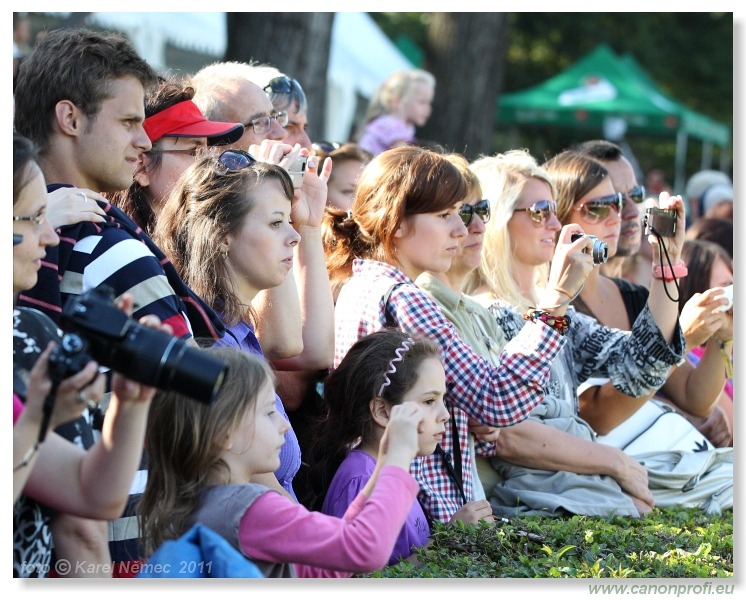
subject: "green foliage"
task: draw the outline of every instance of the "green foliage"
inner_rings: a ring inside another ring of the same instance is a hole
[[[657,509],[642,518],[569,516],[565,518],[519,517],[492,525],[487,524],[467,525],[460,522],[450,526],[435,524],[430,544],[416,553],[418,564],[406,561],[368,575],[373,578],[710,578],[733,576],[733,511],[711,517],[695,509],[668,508]]]

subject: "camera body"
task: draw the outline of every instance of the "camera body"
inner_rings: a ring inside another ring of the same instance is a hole
[[[227,371],[225,363],[180,339],[161,331],[144,326],[129,317],[115,305],[113,290],[104,286],[99,286],[79,295],[70,297],[65,304],[62,315],[62,325],[67,332],[50,356],[50,375],[56,383],[82,370],[89,361],[93,360],[138,382],[164,390],[174,390],[203,403],[212,403],[217,397]]]
[[[608,258],[608,244],[594,236],[576,232],[571,235],[571,241],[573,242],[583,237],[587,237],[591,239],[593,243],[591,254],[594,264],[602,264],[607,262]],[[582,251],[587,254],[587,248]]]
[[[287,171],[291,179],[295,189],[300,188],[302,185],[307,163],[308,157],[304,156],[298,156],[293,163],[288,167]]]
[[[724,288],[723,297],[728,300],[728,304],[720,307],[717,310],[720,312],[726,312],[732,308],[733,304],[733,283]]]
[[[643,219],[644,234],[649,235],[655,231],[661,237],[672,237],[675,235],[677,226],[677,210],[663,209],[655,207],[650,207],[646,209]]]

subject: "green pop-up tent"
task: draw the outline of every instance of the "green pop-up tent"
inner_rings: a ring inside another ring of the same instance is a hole
[[[653,136],[675,137],[677,141],[675,190],[682,190],[684,181],[684,166],[689,136],[701,140],[704,145],[703,157],[709,154],[713,144],[725,148],[730,142],[730,128],[690,109],[665,95],[632,56],[618,57],[607,45],[601,45],[565,71],[534,87],[503,95],[499,100],[497,120],[500,124],[543,125],[588,130],[589,134],[601,131],[612,121],[623,122],[625,129]],[[727,154],[721,151],[721,158]]]

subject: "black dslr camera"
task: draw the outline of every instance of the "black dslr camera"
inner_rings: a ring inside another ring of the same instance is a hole
[[[655,207],[650,207],[646,209],[643,220],[644,230],[644,235],[649,235],[656,232],[660,237],[674,237],[677,225],[677,210],[663,209]]]
[[[48,359],[50,376],[56,383],[82,370],[89,361],[93,360],[135,381],[164,390],[174,390],[206,404],[212,403],[217,398],[227,371],[225,363],[178,338],[142,325],[130,318],[114,304],[114,293],[109,287],[101,286],[80,295],[70,297],[64,305],[62,325],[67,331]]]
[[[591,239],[593,243],[591,251],[592,260],[594,264],[602,264],[608,261],[608,244],[605,242],[592,235],[587,235],[583,233],[576,232],[571,235],[571,241],[574,242],[582,237],[587,237]],[[587,253],[587,250],[582,251]]]

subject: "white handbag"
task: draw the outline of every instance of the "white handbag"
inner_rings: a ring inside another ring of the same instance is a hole
[[[666,404],[650,400],[633,415],[605,436],[598,436],[597,441],[620,449],[640,462],[647,469],[649,486],[657,507],[674,506],[698,507],[708,513],[718,513],[733,506],[733,448],[715,448],[689,421]]]

